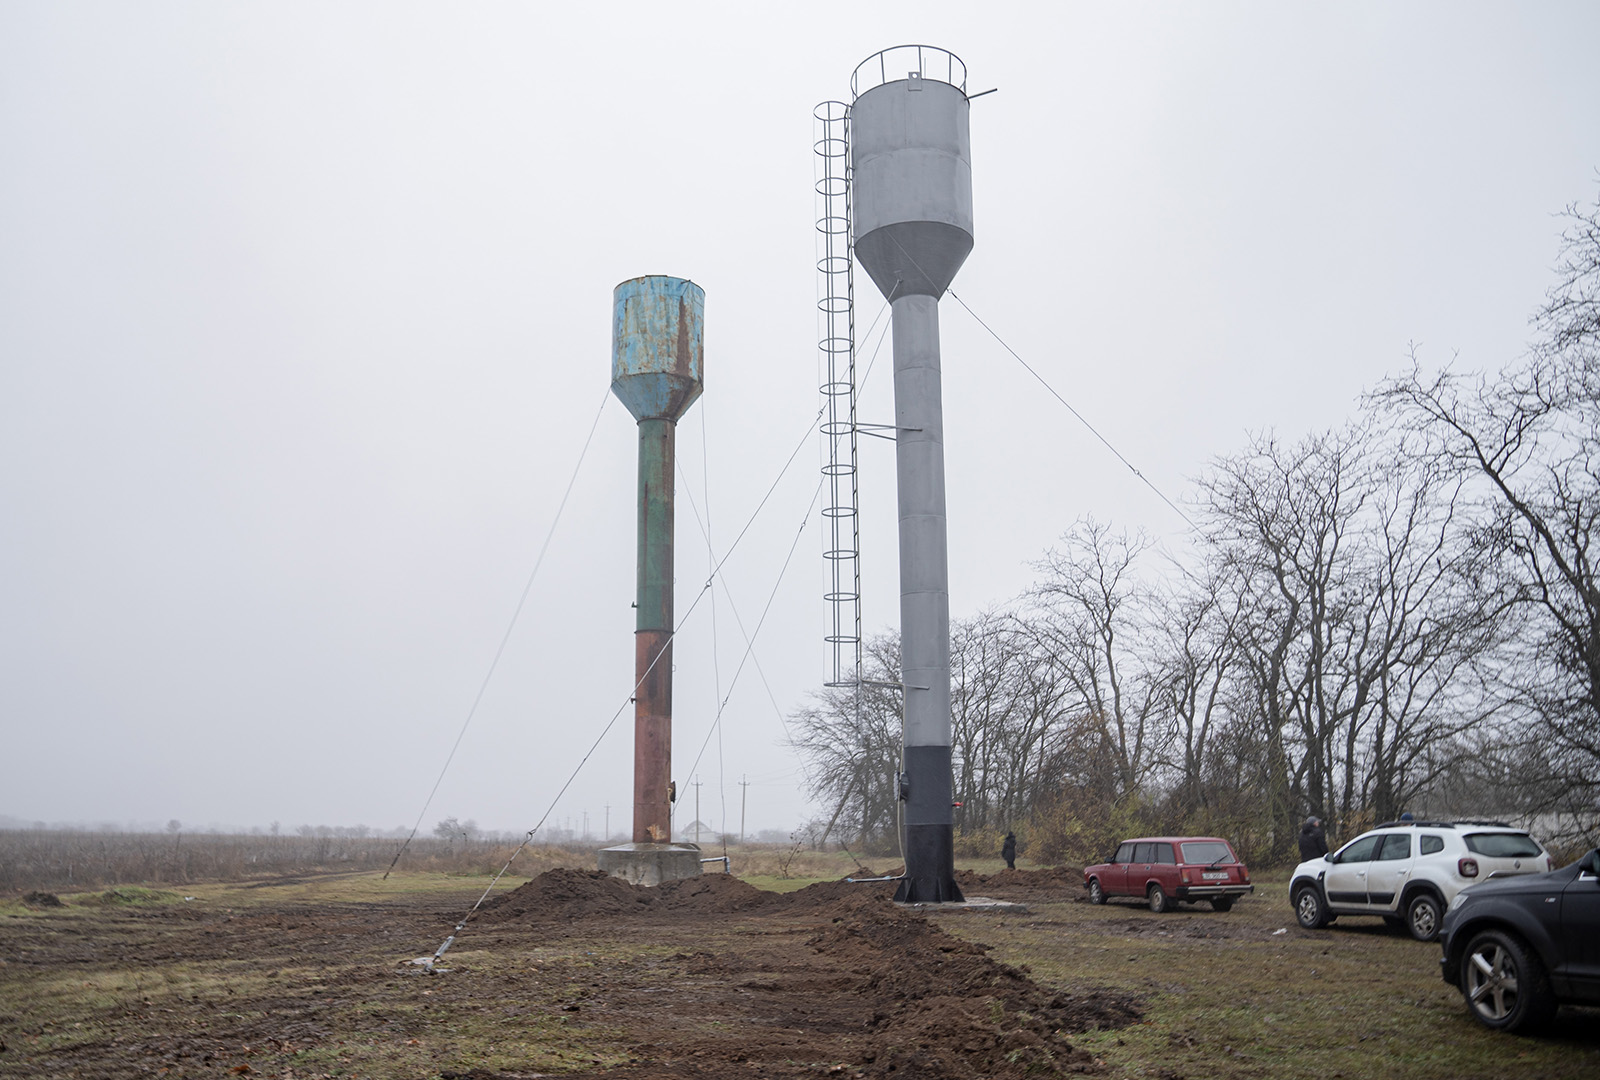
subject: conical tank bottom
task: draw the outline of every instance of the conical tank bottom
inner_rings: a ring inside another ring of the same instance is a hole
[[[952,225],[931,221],[903,221],[882,226],[856,240],[855,249],[857,256],[885,297],[892,300],[907,295],[931,295],[938,298],[947,290],[973,248],[974,240],[970,232]]]

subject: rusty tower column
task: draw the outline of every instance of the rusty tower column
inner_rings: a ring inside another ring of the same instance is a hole
[[[670,844],[670,808],[672,680],[675,424],[702,391],[704,291],[688,280],[664,276],[646,276],[619,283],[614,294],[612,390],[638,421],[639,444],[638,475],[635,670],[635,744],[633,846]],[[700,872],[696,857],[693,873]]]

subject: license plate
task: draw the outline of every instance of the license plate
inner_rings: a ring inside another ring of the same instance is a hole
[[[1201,877],[1205,880],[1227,880],[1229,876],[1228,872],[1222,871],[1220,872],[1203,872]]]

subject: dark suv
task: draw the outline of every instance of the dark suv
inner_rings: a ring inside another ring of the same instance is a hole
[[[1600,1004],[1600,852],[1597,848],[1573,865],[1547,873],[1487,881],[1458,892],[1445,916],[1440,934],[1442,978],[1461,989],[1473,1016],[1490,1028],[1513,1031],[1535,1028],[1551,1018],[1560,1003]]]

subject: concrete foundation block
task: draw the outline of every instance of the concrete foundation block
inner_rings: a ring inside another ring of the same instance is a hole
[[[598,853],[598,869],[636,885],[655,886],[666,882],[700,875],[702,851],[698,845],[683,843],[630,843],[601,849]]]

